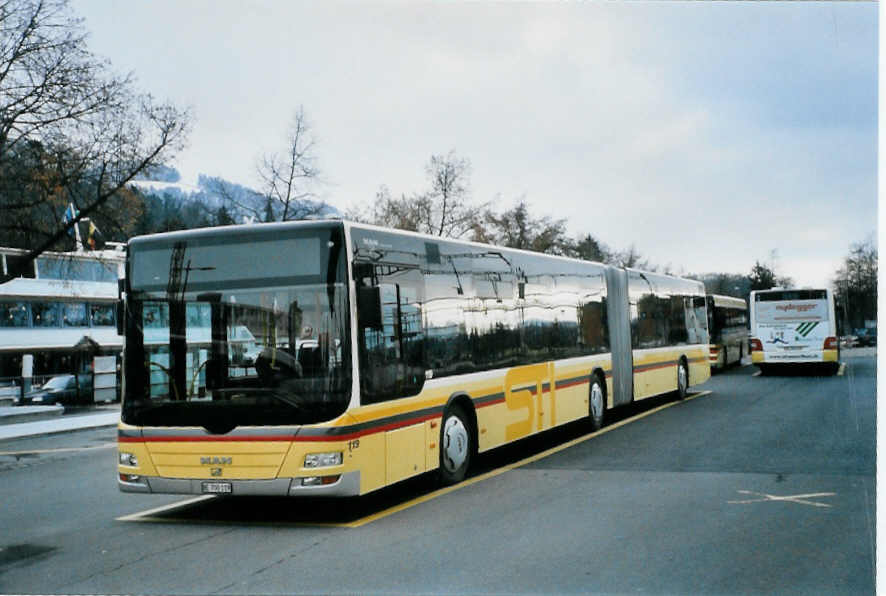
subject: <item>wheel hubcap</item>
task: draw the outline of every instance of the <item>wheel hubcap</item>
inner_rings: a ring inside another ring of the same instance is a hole
[[[685,366],[680,365],[678,369],[678,379],[679,389],[681,393],[685,393],[687,386],[687,372]]]
[[[590,399],[591,414],[594,419],[601,419],[603,412],[603,393],[600,384],[594,383],[591,390]]]
[[[467,458],[469,441],[467,430],[462,422],[458,417],[454,416],[447,419],[443,431],[443,462],[446,468],[450,472],[454,472],[462,466]]]

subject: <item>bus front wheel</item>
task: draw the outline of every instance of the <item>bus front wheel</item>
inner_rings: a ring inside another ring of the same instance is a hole
[[[469,467],[473,448],[472,442],[473,438],[472,427],[466,414],[461,406],[454,404],[448,408],[444,416],[441,430],[440,449],[440,478],[444,485],[454,484],[463,480]]]

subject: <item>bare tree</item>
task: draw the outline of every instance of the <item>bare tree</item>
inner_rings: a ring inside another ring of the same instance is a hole
[[[609,261],[611,257],[611,253],[607,246],[599,241],[590,234],[584,234],[578,238],[572,243],[567,252],[568,255],[579,259],[604,263]]]
[[[514,248],[554,254],[573,254],[574,248],[573,244],[566,235],[566,219],[552,220],[548,216],[536,217],[532,216],[525,198],[521,198],[514,207],[498,214],[488,209],[484,215],[483,225],[474,227],[474,240]]]
[[[611,263],[621,267],[625,267],[641,269],[649,271],[657,271],[657,267],[654,265],[639,252],[633,242],[626,250],[618,251],[611,255]]]
[[[764,262],[756,260],[748,277],[750,281],[750,290],[763,290],[775,287],[790,288],[794,286],[794,280],[787,276],[779,276],[777,273],[779,256],[777,249],[771,249],[768,260]]]
[[[324,203],[314,201],[316,195],[313,189],[320,181],[320,174],[315,153],[316,141],[302,105],[296,111],[288,132],[285,152],[265,154],[260,159],[257,168],[258,174],[263,184],[263,191],[266,199],[262,212],[255,214],[258,219],[265,221],[282,221],[299,219],[318,214],[329,207]]]
[[[461,238],[474,228],[485,205],[476,207],[469,202],[471,166],[469,159],[458,157],[453,149],[446,155],[432,155],[425,169],[431,183],[431,189],[421,198],[425,204],[425,220],[423,224],[432,235]]]
[[[56,247],[81,219],[100,214],[113,217],[112,202],[122,200],[119,193],[139,173],[172,157],[182,147],[189,128],[190,112],[157,101],[133,88],[133,75],[118,76],[111,73],[109,63],[94,56],[88,49],[81,19],[72,15],[67,0],[0,0],[0,207],[5,215],[0,222],[0,238],[11,239],[30,249],[20,266],[26,266],[45,250]],[[62,221],[61,216],[68,204],[76,206],[75,217]],[[4,282],[14,276],[14,272],[0,278]]]
[[[838,301],[841,307],[845,324],[851,329],[864,327],[866,321],[876,320],[877,314],[878,251],[872,236],[862,242],[850,244],[850,253],[844,258],[843,264],[836,272],[833,281]]]
[[[346,211],[346,217],[352,220],[410,231],[428,233],[430,232],[423,224],[429,219],[430,204],[426,197],[422,196],[409,197],[402,195],[398,198],[393,197],[388,186],[382,185],[376,193],[374,202],[367,207],[355,207]]]
[[[268,198],[260,193],[246,187],[221,178],[201,175],[199,182],[201,186],[205,191],[219,200],[224,212],[217,211],[219,224],[252,221],[262,221],[264,213],[267,209]]]
[[[376,193],[373,203],[368,207],[351,208],[346,213],[347,217],[363,222],[444,237],[461,238],[475,230],[482,222],[482,215],[488,204],[475,204],[470,201],[469,180],[471,169],[469,159],[457,157],[453,150],[446,155],[432,155],[425,168],[431,188],[421,193],[409,195],[402,194],[396,199],[387,186],[382,185]]]

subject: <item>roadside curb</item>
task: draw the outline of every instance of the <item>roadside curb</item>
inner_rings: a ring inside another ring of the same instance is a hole
[[[109,413],[64,417],[58,416],[53,419],[29,422],[0,425],[0,441],[28,437],[60,433],[92,428],[116,426],[120,418],[119,411]]]
[[[51,406],[18,406],[0,407],[0,428],[4,425],[38,421],[60,417],[64,412],[64,407],[60,405],[55,405]]]

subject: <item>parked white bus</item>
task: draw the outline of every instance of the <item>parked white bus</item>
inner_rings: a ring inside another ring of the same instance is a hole
[[[774,289],[750,292],[751,318],[751,350],[752,360],[764,373],[773,365],[814,365],[825,366],[835,374],[839,367],[839,354],[833,293],[826,289],[801,289],[795,290]]]

